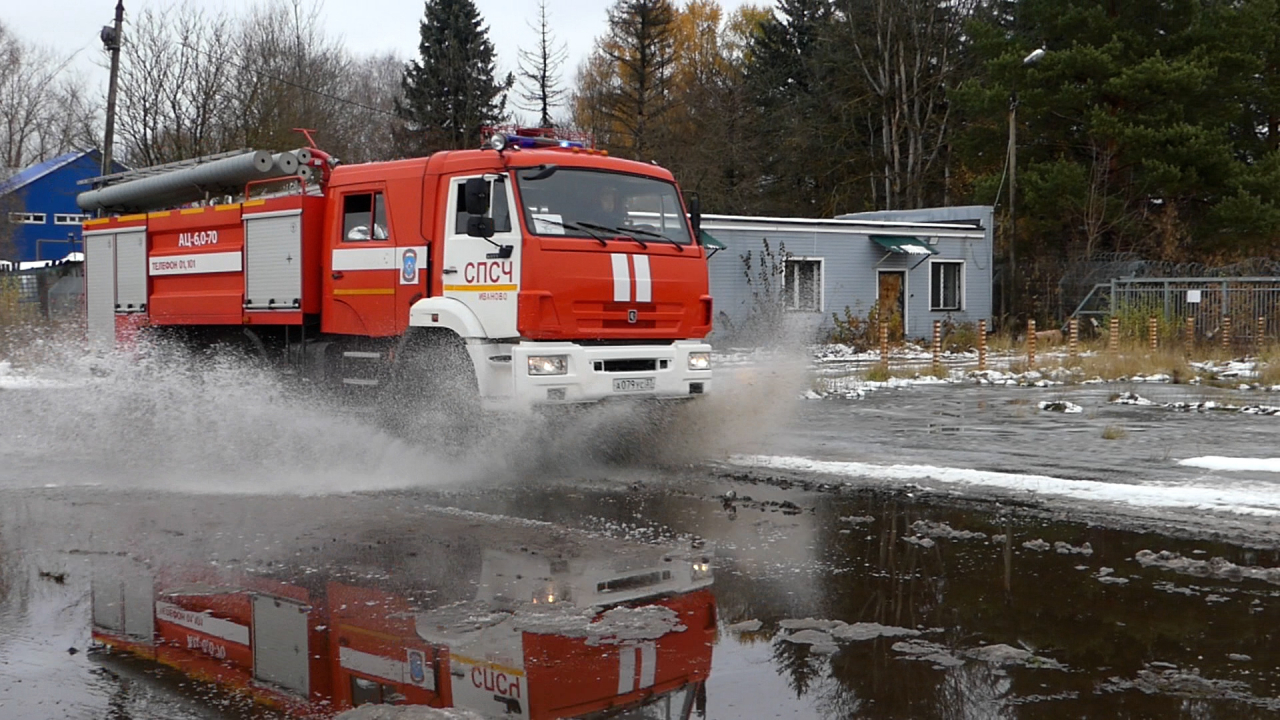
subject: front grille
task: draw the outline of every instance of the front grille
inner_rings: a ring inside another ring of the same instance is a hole
[[[594,361],[594,371],[610,373],[633,372],[651,372],[656,370],[657,364],[656,359],[621,359],[613,360]]]

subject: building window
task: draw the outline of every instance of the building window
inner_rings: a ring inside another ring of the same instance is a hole
[[[58,225],[80,225],[92,217],[87,214],[54,214],[54,223]]]
[[[962,309],[963,261],[932,261],[931,266],[931,278],[930,309],[936,311],[958,311]]]
[[[18,224],[45,224],[47,217],[45,213],[24,213],[17,212],[9,214],[9,219],[11,223]]]
[[[784,282],[784,293],[787,310],[802,312],[822,312],[823,285],[822,259],[790,258],[786,260]]]

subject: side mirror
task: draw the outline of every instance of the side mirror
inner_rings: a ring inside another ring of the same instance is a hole
[[[493,219],[482,215],[478,216],[474,215],[468,219],[467,228],[467,236],[489,239],[495,234],[495,229]]]
[[[701,233],[701,217],[700,196],[696,193],[687,193],[687,202],[689,211],[690,223],[695,242],[701,243],[700,235]]]
[[[468,214],[474,216],[482,216],[489,212],[490,204],[490,183],[482,178],[473,178],[466,181],[464,190],[465,198],[465,209]]]

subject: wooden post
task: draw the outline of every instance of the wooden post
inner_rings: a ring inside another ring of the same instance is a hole
[[[1028,369],[1034,369],[1036,360],[1036,323],[1034,319],[1029,319],[1027,328],[1027,341]]]
[[[1120,322],[1118,317],[1110,317],[1109,324],[1108,349],[1111,353],[1119,350],[1119,338]]]
[[[1222,348],[1225,350],[1230,351],[1231,347],[1231,336],[1232,330],[1231,317],[1228,315],[1223,317],[1222,322]]]
[[[1194,315],[1187,315],[1185,322],[1184,340],[1188,354],[1192,352],[1194,348],[1195,338],[1195,319]]]
[[[888,324],[882,315],[879,324],[880,365],[883,369],[887,370],[889,365],[889,341]]]
[[[987,353],[987,332],[986,319],[978,321],[978,372],[985,371],[986,367]]]
[[[1148,325],[1148,330],[1149,348],[1152,352],[1158,349],[1158,319],[1153,316],[1149,318]]]
[[[933,320],[932,355],[933,370],[935,375],[940,374],[942,363],[942,350],[941,321]]]
[[[1078,351],[1079,327],[1078,318],[1073,317],[1069,319],[1069,336],[1068,343],[1069,357],[1074,360],[1078,355]]]
[[[1257,318],[1256,335],[1256,343],[1257,351],[1260,355],[1264,348],[1265,343],[1266,325],[1266,316],[1260,316]]]

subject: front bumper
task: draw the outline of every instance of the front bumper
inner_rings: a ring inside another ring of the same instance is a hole
[[[688,359],[690,353],[711,351],[710,344],[694,341],[678,341],[667,345],[628,345],[584,346],[567,342],[522,342],[512,347],[512,367],[516,402],[528,406],[536,405],[597,402],[608,399],[634,398],[667,400],[684,399],[710,393],[712,370],[689,370]],[[556,356],[567,356],[567,372],[562,375],[528,375],[529,356]]]

